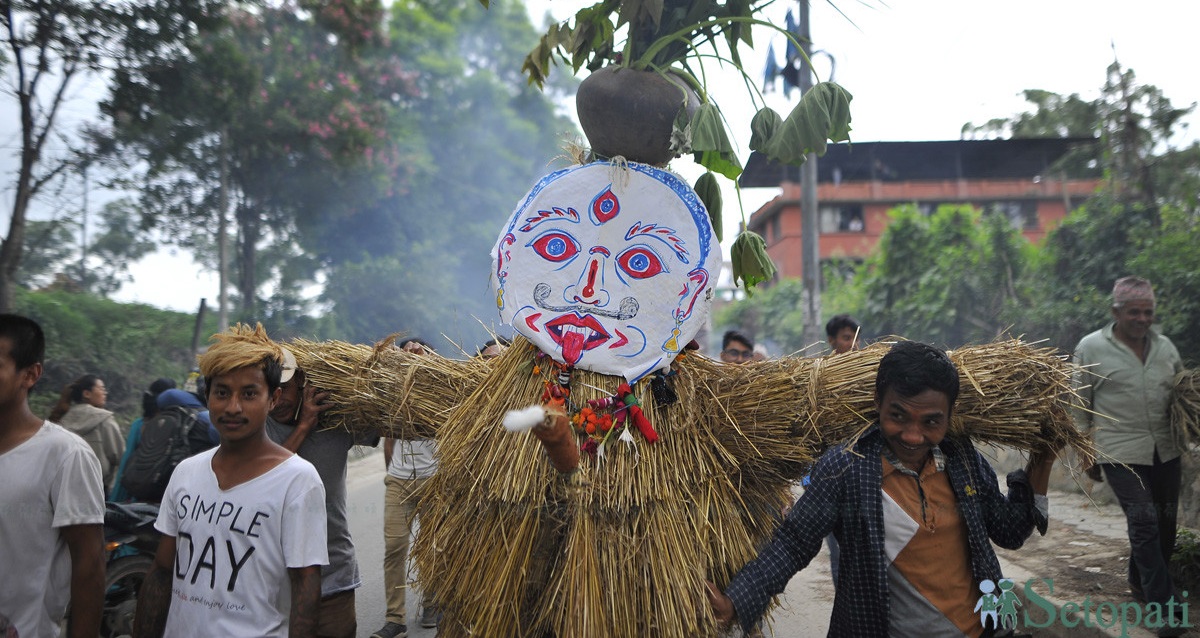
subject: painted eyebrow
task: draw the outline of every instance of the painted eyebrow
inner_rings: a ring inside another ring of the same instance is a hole
[[[538,225],[547,221],[555,221],[562,220],[569,221],[573,223],[579,223],[580,219],[578,212],[574,209],[569,207],[565,209],[558,207],[553,207],[549,210],[539,210],[536,215],[525,219],[525,225],[519,228],[519,232],[528,232],[534,229]]]
[[[676,254],[683,263],[690,264],[688,257],[689,253],[685,247],[685,241],[677,235],[675,230],[667,227],[662,227],[652,223],[644,225],[639,221],[633,224],[627,231],[625,235],[625,240],[629,240],[637,236],[650,237],[666,243]]]

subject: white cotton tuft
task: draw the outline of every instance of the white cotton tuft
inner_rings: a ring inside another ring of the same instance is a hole
[[[532,405],[519,410],[510,410],[506,412],[503,420],[503,424],[506,429],[511,432],[519,432],[529,430],[543,422],[545,418],[545,409],[540,405]]]

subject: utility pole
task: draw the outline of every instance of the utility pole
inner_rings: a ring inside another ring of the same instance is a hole
[[[821,287],[822,275],[820,267],[817,186],[818,174],[817,157],[816,153],[809,153],[805,162],[801,167],[802,259],[803,308],[804,316],[803,339],[806,346],[825,341],[821,326]],[[813,86],[813,70],[811,64],[813,52],[809,15],[810,11],[809,0],[799,0],[799,39],[803,54],[799,82],[802,99]]]

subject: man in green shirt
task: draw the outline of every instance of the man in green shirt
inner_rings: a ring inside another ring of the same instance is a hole
[[[1127,518],[1131,550],[1128,577],[1132,595],[1141,602],[1165,604],[1176,594],[1167,569],[1174,549],[1178,501],[1181,483],[1181,450],[1174,438],[1167,413],[1174,375],[1182,369],[1180,355],[1170,340],[1152,329],[1156,301],[1150,281],[1139,277],[1122,277],[1113,287],[1112,323],[1084,337],[1075,349],[1075,362],[1082,367],[1074,382],[1084,404],[1074,415],[1078,428],[1094,436],[1102,469]],[[1158,635],[1175,635],[1176,627],[1164,626]]]

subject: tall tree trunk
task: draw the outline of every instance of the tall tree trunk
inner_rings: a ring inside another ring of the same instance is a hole
[[[256,249],[260,234],[259,225],[260,221],[252,205],[244,202],[239,205],[237,215],[241,238],[240,247],[240,265],[239,292],[242,298],[242,316],[249,318],[255,317],[257,310],[257,280]]]
[[[29,176],[32,166],[26,163],[23,155],[17,189],[8,234],[0,245],[0,312],[9,312],[13,309],[15,280],[23,253],[28,206],[32,193],[29,187],[30,180]]]
[[[18,98],[20,109],[21,133],[22,144],[19,171],[9,230],[0,248],[0,312],[10,312],[13,306],[15,279],[23,254],[28,207],[37,189],[33,171],[40,158],[41,143],[45,136],[36,136],[33,106],[33,96],[25,79],[24,67],[19,49],[15,55],[18,74]],[[52,125],[48,120],[46,127]]]
[[[218,323],[220,332],[225,332],[229,327],[228,304],[229,264],[228,253],[228,192],[229,184],[228,151],[228,130],[223,127],[219,146],[220,158],[220,173],[218,213],[218,268],[219,282],[218,305]]]

